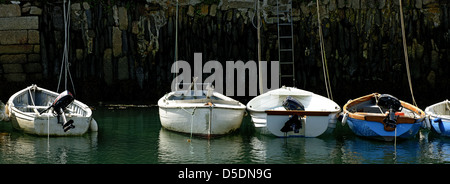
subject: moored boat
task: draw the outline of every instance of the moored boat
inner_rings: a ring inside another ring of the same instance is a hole
[[[280,137],[316,137],[326,133],[330,133],[335,128],[337,117],[337,115],[341,110],[338,104],[328,98],[303,90],[292,87],[284,87],[269,91],[250,100],[247,105],[247,109],[250,114],[256,130],[263,134],[271,134]],[[289,102],[294,100],[294,104],[298,104],[303,107],[294,109],[286,106],[293,105]]]
[[[400,100],[388,94],[382,94],[374,93],[351,100],[350,100],[344,105],[343,110],[344,115],[342,121],[343,124],[347,123],[352,131],[359,136],[373,138],[388,141],[392,141],[396,138],[413,138],[418,132],[425,118],[425,114],[421,109],[406,102]]]
[[[181,91],[173,91],[163,96],[158,102],[160,119],[162,127],[173,131],[208,137],[218,135],[224,135],[240,128],[245,111],[245,105],[233,99],[211,90],[183,90]]]
[[[63,96],[55,92],[33,85],[32,85],[20,91],[19,91],[11,96],[7,103],[7,112],[11,121],[13,128],[23,131],[26,133],[42,136],[71,136],[82,135],[88,131],[88,130],[97,131],[97,123],[92,117],[92,110],[86,105],[77,100],[71,99],[60,109],[54,107],[55,104],[63,102],[61,97],[66,97],[69,95]]]
[[[8,115],[11,120],[13,128],[23,131],[26,133],[42,136],[65,136],[82,135],[90,129],[96,132],[98,129],[96,121],[92,118],[92,111],[87,105],[79,101],[67,90],[69,79],[75,92],[75,87],[70,73],[68,57],[69,50],[68,37],[70,31],[67,19],[64,19],[65,39],[60,74],[57,91],[55,92],[39,87],[34,84],[23,89],[17,92],[10,97],[8,101],[6,110]],[[63,77],[65,89],[62,93],[57,94]],[[66,6],[66,1],[63,2],[64,9],[70,6],[70,0]],[[69,17],[70,11],[64,12],[64,17]]]
[[[450,137],[450,102],[447,100],[428,106],[425,110],[426,115],[427,114],[431,131],[432,131],[442,136]]]

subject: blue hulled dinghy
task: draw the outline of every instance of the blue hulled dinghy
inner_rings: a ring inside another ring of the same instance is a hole
[[[345,126],[347,122],[352,131],[359,136],[373,138],[388,141],[392,141],[396,138],[394,137],[407,139],[408,138],[413,138],[418,132],[422,125],[423,121],[425,118],[425,114],[421,109],[406,102],[400,100],[388,94],[382,94],[374,93],[353,100],[349,100],[343,107],[343,114],[342,122]]]
[[[436,133],[442,136],[450,137],[450,102],[447,100],[440,102],[427,107],[425,110],[425,114],[426,113],[429,120],[429,123],[431,131]]]

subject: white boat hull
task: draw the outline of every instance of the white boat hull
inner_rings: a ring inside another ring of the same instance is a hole
[[[245,106],[237,101],[218,93],[214,92],[215,96],[220,98],[220,100],[201,99],[187,100],[170,100],[169,96],[174,95],[174,91],[162,97],[158,102],[161,125],[166,129],[178,132],[204,136],[223,135],[234,131],[240,128],[245,111]]]
[[[13,128],[24,132],[25,133],[41,136],[77,136],[82,135],[88,131],[92,127],[98,127],[95,121],[92,117],[92,112],[88,106],[76,100],[69,105],[65,113],[66,120],[73,120],[75,128],[65,132],[64,131],[61,123],[58,123],[57,117],[53,115],[52,110],[41,114],[37,112],[49,107],[42,104],[30,104],[32,103],[28,94],[34,93],[33,102],[40,103],[39,101],[45,101],[45,104],[49,104],[59,95],[56,93],[33,85],[22,90],[11,96],[7,103],[10,118]],[[37,93],[43,93],[39,95],[40,100],[36,96]],[[59,122],[64,121],[61,116]]]
[[[66,116],[66,118],[74,121],[73,125],[76,127],[67,132],[64,132],[61,124],[58,124],[58,118],[49,113],[45,113],[40,116],[28,116],[24,115],[17,112],[12,114],[11,121],[13,128],[22,131],[26,133],[31,134],[42,136],[48,136],[46,135],[55,136],[68,136],[81,135],[87,132],[90,126],[91,121],[92,117],[72,117]]]
[[[297,131],[282,132],[281,130],[285,124],[291,117],[287,115],[267,115],[267,128],[269,132],[278,137],[317,137],[325,133],[330,133],[336,126],[337,117],[337,113],[332,113],[327,116],[306,116],[302,122],[302,128]]]
[[[272,135],[272,133],[268,130],[267,125],[267,115],[264,111],[260,112],[256,111],[248,111],[251,113],[249,113],[251,117],[251,121],[252,121],[256,131],[261,134],[266,135]]]
[[[336,103],[329,99],[311,92],[289,87],[284,87],[267,92],[254,98],[248,102],[247,107],[256,131],[262,134],[269,135],[274,135],[278,137],[316,137],[326,133],[332,132],[336,126],[337,116],[341,109]],[[283,114],[269,115],[266,110],[274,110],[286,112],[289,112],[282,107],[282,102],[287,96],[291,96],[301,102],[305,107],[305,112],[327,112],[327,115],[313,116],[311,115],[303,116],[302,127],[298,132],[296,131],[282,132],[281,129],[292,116],[291,114]]]
[[[193,108],[161,108],[160,106],[159,110],[161,125],[165,128],[169,130],[186,133],[191,133],[197,135],[221,135],[229,133],[238,129],[241,125],[242,120],[244,115],[244,111],[240,109],[231,109],[215,107],[211,109],[209,107]],[[211,123],[210,122],[210,118],[212,112]]]
[[[427,126],[426,127],[439,135],[447,137],[450,137],[450,102],[447,100],[428,106],[425,110],[425,114],[426,113],[428,117],[427,117],[426,121]]]

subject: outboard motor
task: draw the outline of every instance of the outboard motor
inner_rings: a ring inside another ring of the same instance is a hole
[[[303,104],[296,99],[290,96],[287,96],[285,100],[282,102],[282,106],[287,110],[305,110],[305,108]]]
[[[67,121],[65,116],[64,111],[67,107],[69,105],[73,102],[75,98],[74,99],[73,95],[67,90],[58,95],[58,96],[55,100],[50,107],[39,113],[41,114],[44,112],[48,111],[49,109],[53,108],[54,114],[58,119],[58,123],[63,125],[63,129],[65,133],[66,132],[71,129],[76,127],[73,125],[74,121],[72,120]],[[63,122],[60,122],[60,117],[62,114]]]
[[[378,101],[377,105],[381,106],[381,107],[389,109],[389,112],[387,116],[384,120],[385,125],[391,128],[395,128],[396,127],[398,115],[396,115],[396,112],[398,112],[402,110],[403,108],[400,101],[395,97],[391,95],[387,94],[382,94],[378,100]]]
[[[301,121],[299,119],[298,115],[293,115],[285,124],[280,131],[286,133],[290,131],[294,131],[294,133],[299,133],[299,129],[303,128],[302,127]]]

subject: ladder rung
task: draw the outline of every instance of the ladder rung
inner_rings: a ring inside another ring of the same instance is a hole
[[[280,64],[294,64],[294,62],[280,62]]]
[[[290,9],[288,10],[278,10],[278,13],[285,13],[289,12],[290,14],[291,10]]]
[[[292,38],[292,36],[279,36],[280,39],[285,39]]]
[[[294,77],[294,75],[281,75],[281,77]]]
[[[280,49],[280,51],[289,52],[289,51],[293,51],[293,49]]]
[[[292,25],[292,22],[289,22],[285,23],[279,23],[280,26],[284,26],[288,25],[288,26]]]

